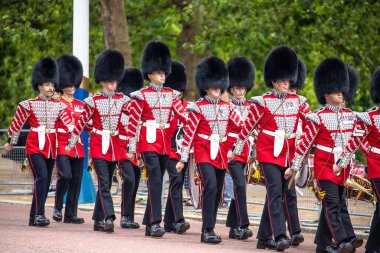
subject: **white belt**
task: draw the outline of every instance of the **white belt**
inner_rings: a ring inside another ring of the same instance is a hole
[[[285,139],[292,139],[296,137],[296,134],[294,133],[285,133]],[[263,129],[262,132],[268,135],[275,137],[275,132]]]
[[[158,129],[166,129],[170,127],[170,124],[166,123],[159,123],[161,124],[156,123],[155,127]],[[146,122],[142,122],[144,123],[142,125],[146,127]]]
[[[123,135],[119,135],[119,138],[122,140],[127,140],[127,136]]]
[[[376,154],[380,154],[380,149],[375,147],[371,147],[370,150],[370,152],[372,152]]]
[[[57,130],[58,133],[67,133],[67,131],[65,129],[59,128]]]
[[[204,134],[198,133],[198,136],[204,139],[209,140],[210,140],[211,136],[210,135],[206,135]],[[220,142],[224,142],[228,139],[227,138],[226,136],[222,137],[221,137],[219,141]]]
[[[235,138],[238,138],[239,135],[236,133],[228,133],[228,136]]]
[[[100,130],[93,128],[92,131],[93,132],[100,135],[103,135],[103,131],[101,130]],[[119,130],[118,132],[118,130],[114,131],[110,131],[110,136],[114,136],[118,135]]]
[[[328,147],[323,145],[318,144],[316,147],[316,148],[321,150],[327,152],[331,153],[334,152],[335,148]]]
[[[46,134],[53,133],[57,132],[56,131],[56,129],[50,129],[46,128],[45,131]],[[32,126],[30,130],[34,132],[38,132],[38,129],[33,127]]]

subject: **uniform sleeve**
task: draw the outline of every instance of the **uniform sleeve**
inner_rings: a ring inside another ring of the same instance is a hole
[[[85,104],[84,107],[84,109],[79,120],[77,122],[74,128],[68,143],[68,148],[73,148],[78,141],[80,137],[80,135],[83,129],[86,127],[86,123],[91,120],[92,116],[94,112],[94,108],[87,104]]]
[[[202,114],[197,112],[191,111],[190,111],[188,120],[186,122],[184,128],[184,139],[182,144],[180,161],[183,162],[187,162],[189,158],[190,150],[192,146],[195,135],[202,116]]]
[[[181,101],[177,96],[173,101],[173,108],[174,112],[178,117],[179,120],[183,123],[185,123],[187,120],[188,114]]]
[[[127,127],[127,136],[129,139],[129,150],[128,152],[132,153],[136,153],[136,147],[138,127],[139,122],[140,122],[144,106],[144,100],[139,99],[137,98],[133,98],[130,103],[128,107],[129,113],[129,119]]]
[[[28,119],[30,115],[30,111],[28,102],[26,101],[22,101],[18,106],[15,114],[8,131],[8,135],[10,139],[9,143],[13,145],[17,144],[21,131],[22,128]]]

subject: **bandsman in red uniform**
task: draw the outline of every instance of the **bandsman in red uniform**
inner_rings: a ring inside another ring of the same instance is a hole
[[[338,174],[343,169],[348,170],[351,159],[357,149],[361,147],[364,144],[368,144],[367,149],[367,155],[368,177],[372,183],[373,188],[377,199],[376,208],[372,219],[369,236],[366,245],[366,253],[373,253],[380,252],[380,200],[380,141],[379,140],[380,132],[380,66],[375,71],[372,77],[370,90],[372,99],[376,106],[363,113],[357,113],[356,118],[357,116],[356,128],[359,133],[360,130],[364,131],[364,135],[354,134],[345,147],[344,147],[343,152],[334,166],[334,171]]]
[[[9,138],[4,148],[7,152],[11,151],[13,147],[17,142],[23,125],[27,122],[31,127],[26,143],[26,152],[30,168],[33,174],[34,180],[33,195],[29,221],[29,226],[46,226],[51,223],[45,216],[45,203],[51,180],[52,172],[57,154],[56,129],[60,121],[68,125],[72,123],[66,112],[66,105],[58,100],[52,99],[53,94],[59,83],[59,72],[57,62],[53,59],[48,57],[40,60],[34,65],[32,77],[32,84],[33,90],[39,92],[38,97],[20,102],[18,106],[10,127],[8,131]]]
[[[229,210],[227,217],[226,226],[230,228],[229,237],[232,239],[244,240],[254,235],[249,228],[249,221],[247,209],[246,194],[246,182],[245,169],[252,149],[250,141],[247,141],[240,156],[236,156],[233,160],[228,162],[228,169],[233,181],[233,188],[234,198],[231,199]],[[245,94],[253,88],[255,76],[255,70],[254,65],[250,60],[245,57],[237,57],[228,61],[229,86],[228,90],[233,96],[230,102],[232,108],[238,112],[243,120],[248,116],[249,108],[251,102],[245,98]],[[230,150],[235,142],[241,129],[232,129],[227,135],[227,141]]]
[[[220,96],[228,87],[229,83],[227,66],[222,60],[216,57],[211,57],[202,60],[197,66],[195,78],[197,87],[201,96],[199,100],[187,107],[189,114],[189,118],[185,126],[185,131],[184,140],[182,144],[180,161],[176,165],[178,171],[182,170],[189,157],[190,149],[194,146],[194,156],[201,178],[203,186],[202,199],[202,216],[203,222],[202,227],[201,242],[210,243],[219,243],[222,241],[221,237],[215,234],[214,230],[219,203],[222,197],[225,172],[228,167],[227,158],[227,153],[228,149],[226,145],[227,134],[237,128],[241,128],[242,122],[240,117],[237,112],[233,110],[230,103],[220,100]]]
[[[112,184],[112,179],[117,161],[120,159],[121,151],[121,146],[119,137],[120,119],[122,110],[124,106],[130,99],[121,93],[115,92],[117,86],[117,82],[122,79],[124,72],[124,59],[121,53],[115,50],[108,49],[104,51],[97,57],[94,68],[94,72],[95,82],[100,84],[104,88],[101,92],[89,97],[84,100],[85,104],[81,118],[76,124],[71,137],[66,148],[68,151],[74,148],[80,137],[80,134],[88,121],[92,120],[92,131],[90,137],[90,151],[95,170],[98,178],[98,189],[96,202],[92,218],[94,221],[94,230],[98,231],[113,232],[115,216],[112,198],[110,191]]]
[[[171,151],[171,136],[169,136],[170,121],[173,115],[177,115],[182,122],[186,121],[185,110],[180,99],[180,92],[164,87],[165,80],[171,71],[171,61],[169,48],[165,44],[160,41],[152,41],[145,47],[142,58],[142,67],[143,77],[150,82],[149,86],[145,87],[138,91],[131,93],[132,100],[129,108],[128,137],[130,138],[128,158],[133,160],[136,155],[136,138],[139,124],[141,124],[141,130],[138,138],[138,149],[144,162],[148,175],[148,198],[143,223],[146,227],[145,236],[162,237],[166,231],[160,225],[162,218],[161,198],[162,192],[162,182],[165,169],[167,165],[168,155]]]
[[[289,167],[294,154],[295,146],[295,134],[299,120],[305,120],[305,116],[310,110],[306,102],[306,98],[293,94],[288,94],[289,86],[296,83],[298,74],[298,58],[296,52],[288,46],[281,46],[274,49],[268,56],[265,63],[264,74],[265,85],[273,90],[260,96],[251,98],[252,104],[243,128],[232,151],[233,153],[229,153],[229,159],[234,158],[233,154],[240,155],[247,140],[254,130],[258,131],[257,142],[257,158],[265,178],[267,193],[264,208],[257,237],[258,239],[257,248],[262,249],[268,248],[271,249],[283,250],[290,247],[290,244],[286,237],[286,221],[284,213],[283,203],[284,193],[287,183],[284,178],[285,169]],[[273,240],[267,237],[273,235]]]
[[[180,149],[183,139],[184,132],[183,131],[183,124],[179,119],[177,115],[173,115],[172,119],[170,123],[169,135],[171,138],[171,148],[166,168],[169,175],[169,187],[164,219],[164,228],[166,232],[173,232],[181,234],[190,228],[190,224],[185,221],[183,214],[183,186],[184,176],[186,172],[186,168],[180,172],[177,172],[176,165],[180,158]],[[180,92],[182,94],[186,91],[187,85],[187,80],[185,66],[180,62],[176,61],[172,61],[171,69],[171,73],[167,78],[164,84],[164,86]],[[183,97],[180,100],[185,109],[187,105],[187,102]]]
[[[128,115],[128,109],[130,102],[124,106],[125,108],[121,116],[121,122],[123,126],[119,130],[119,135],[121,146],[119,166],[122,178],[122,192],[121,215],[120,224],[121,228],[130,228],[135,229],[140,227],[138,223],[134,221],[135,201],[141,175],[141,171],[137,164],[136,156],[133,160],[129,160],[127,156],[129,141],[127,137],[129,116]],[[126,68],[124,74],[123,79],[118,84],[118,91],[129,97],[131,92],[134,92],[141,89],[144,84],[143,76],[140,70],[136,68]]]
[[[286,171],[285,176],[287,178],[292,174],[292,170],[297,171],[301,166],[303,161],[314,144],[316,148],[314,155],[314,174],[321,190],[326,192],[322,202],[322,210],[315,240],[315,244],[317,244],[316,252],[331,252],[348,253],[353,251],[353,249],[361,246],[364,241],[360,238],[356,237],[351,223],[346,203],[346,193],[344,184],[350,172],[345,171],[339,175],[334,175],[333,170],[333,165],[344,147],[353,134],[362,132],[354,128],[356,119],[354,113],[349,109],[344,107],[344,101],[349,96],[350,86],[350,82],[358,81],[358,78],[350,78],[350,75],[357,75],[352,68],[350,73],[347,64],[338,58],[327,58],[319,64],[314,73],[314,86],[318,101],[323,106],[313,113],[311,113],[306,116],[309,121],[305,127],[304,133],[298,146],[297,147],[295,157],[290,168]],[[331,244],[333,239],[336,245]]]
[[[60,101],[66,105],[66,113],[71,119],[72,123],[68,125],[58,121],[57,132],[58,141],[57,160],[57,179],[55,199],[55,203],[53,213],[53,219],[56,221],[62,221],[63,196],[67,193],[64,218],[64,223],[71,223],[80,224],[84,222],[84,219],[77,216],[78,199],[80,194],[83,169],[84,149],[82,140],[80,140],[70,152],[67,154],[65,148],[73,130],[75,125],[80,118],[84,108],[84,102],[78,100],[73,97],[75,91],[79,86],[83,77],[83,70],[81,62],[75,56],[69,55],[63,55],[57,59],[60,75],[58,91],[62,94]]]

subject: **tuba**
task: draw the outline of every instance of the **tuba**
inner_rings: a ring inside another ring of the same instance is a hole
[[[372,202],[375,201],[375,197],[371,182],[365,178],[364,179],[365,170],[364,166],[360,165],[354,164],[350,170],[350,174],[345,183],[345,186],[349,187],[348,188],[348,196],[349,198],[353,198],[355,200],[354,204],[356,205],[358,201],[359,200],[363,200]]]

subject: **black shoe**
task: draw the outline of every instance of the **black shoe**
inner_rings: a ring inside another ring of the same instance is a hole
[[[190,225],[189,223],[185,221],[180,221],[182,222],[174,223],[166,223],[164,226],[165,232],[173,232],[178,234],[182,234],[186,232],[190,227]]]
[[[290,240],[290,241],[291,246],[300,246],[298,245],[304,241],[304,236],[303,238],[302,234],[298,233],[299,234],[293,234]]]
[[[241,232],[239,228],[232,228],[231,226],[229,233],[229,238],[233,239],[240,240],[241,234]]]
[[[141,226],[137,223],[132,220],[134,219],[132,219],[128,216],[122,216],[120,222],[121,229],[122,228],[127,228],[136,229],[140,227]]]
[[[94,231],[99,231],[104,232],[104,229],[105,225],[104,221],[95,221],[94,224]]]
[[[30,217],[29,220],[29,226],[36,226],[34,223],[34,217]]]
[[[336,249],[336,252],[339,253],[351,253],[354,249],[351,244],[352,243],[343,242],[342,241]]]
[[[222,242],[222,240],[220,236],[217,236],[213,230],[204,230],[201,235],[201,242],[210,243],[212,244],[216,244]]]
[[[53,220],[58,221],[56,222],[61,222],[62,220],[62,214],[61,210],[57,209],[58,208],[53,208],[53,217],[52,215]]]
[[[34,226],[48,226],[50,223],[49,219],[46,218],[45,215],[35,215],[34,222]]]
[[[160,225],[160,224],[156,223],[158,224],[155,224],[151,225],[149,229],[150,231],[150,236],[155,237],[162,237],[165,233],[164,227],[163,229]],[[145,234],[146,236],[147,234],[147,230]]]
[[[240,231],[240,240],[244,240],[248,239],[248,238],[253,236],[253,232],[248,228],[241,228]]]
[[[283,251],[291,246],[290,245],[290,244],[286,237],[282,237],[277,240],[276,240],[275,244],[276,242],[276,250],[279,251]]]
[[[274,250],[276,249],[276,245],[275,241],[270,239],[271,240],[264,240],[258,239],[257,245],[256,248],[259,249],[267,249]]]
[[[316,253],[335,253],[337,252],[335,248],[333,246],[329,245],[325,245],[325,246],[322,245],[318,245],[316,249]]]
[[[63,222],[66,223],[80,224],[84,223],[84,219],[76,216],[72,216],[74,217],[64,217],[64,218]]]
[[[151,236],[151,227],[148,225],[146,225],[145,230],[145,236]]]
[[[355,237],[351,239],[350,238],[350,243],[354,249],[361,247],[363,244],[363,238],[359,237]]]
[[[114,226],[113,219],[109,217],[109,219],[108,217],[104,223],[104,232],[110,233],[114,232]]]

